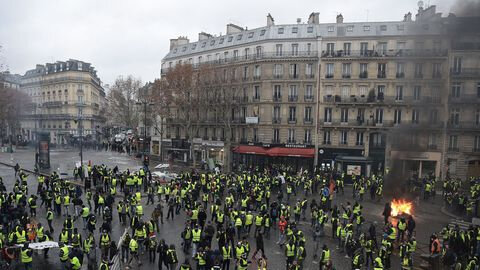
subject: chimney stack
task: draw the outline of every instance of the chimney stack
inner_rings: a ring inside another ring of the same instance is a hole
[[[227,35],[229,34],[238,33],[243,31],[245,30],[241,27],[237,25],[230,23],[231,24],[227,24],[227,29],[226,33]]]
[[[267,18],[267,26],[273,26],[274,24],[274,20],[270,13],[268,13]]]
[[[411,12],[407,12],[409,13],[405,14],[404,18],[404,22],[411,22],[412,20],[412,14]]]
[[[343,18],[342,14],[338,14],[340,15],[337,15],[336,19],[336,23],[338,24],[342,24],[343,22]]]
[[[199,41],[207,39],[212,38],[212,35],[205,32],[200,32],[199,35]]]
[[[309,17],[308,20],[308,24],[319,24],[319,13],[317,12],[312,12]]]

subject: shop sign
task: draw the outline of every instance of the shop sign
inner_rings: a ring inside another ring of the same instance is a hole
[[[258,124],[258,117],[246,117],[246,124]]]
[[[285,147],[288,148],[307,148],[307,145],[303,144],[285,144]]]
[[[217,147],[224,147],[224,142],[220,141],[204,141],[203,140],[202,145],[206,146]]]
[[[196,144],[202,144],[203,143],[203,139],[201,138],[193,138],[193,143]]]

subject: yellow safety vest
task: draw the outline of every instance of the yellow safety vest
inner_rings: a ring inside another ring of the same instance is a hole
[[[31,250],[28,248],[26,249],[22,249],[21,252],[21,262],[23,263],[27,263],[32,262],[32,256],[27,254],[28,250],[29,251]]]

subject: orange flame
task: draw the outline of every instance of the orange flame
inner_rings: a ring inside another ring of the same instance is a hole
[[[400,200],[393,199],[391,203],[391,209],[392,207],[391,216],[395,217],[402,214],[406,214],[411,215],[413,206],[412,202],[409,202],[403,199],[398,199]]]

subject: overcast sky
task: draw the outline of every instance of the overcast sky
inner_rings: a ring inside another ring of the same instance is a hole
[[[174,1],[154,0],[0,0],[0,44],[3,48],[0,54],[0,61],[4,62],[12,73],[24,74],[26,70],[34,68],[36,64],[43,64],[72,58],[92,63],[104,83],[111,83],[120,75],[133,75],[145,81],[150,81],[159,76],[161,60],[169,50],[169,39],[185,34],[192,41],[198,40],[198,33],[202,31],[217,35],[226,31],[226,24],[233,23],[250,29],[265,26],[267,13],[271,13],[277,24],[285,24],[296,23],[296,17],[306,21],[311,12],[320,12],[320,22],[334,22],[337,14],[342,12],[345,22],[362,21],[384,21],[401,20],[406,12],[416,13],[418,0],[337,0],[333,1],[317,0],[295,0],[291,1],[269,0],[242,0],[238,1],[222,0],[180,0]],[[454,0],[424,0],[425,4],[436,4],[439,11],[449,12]]]

